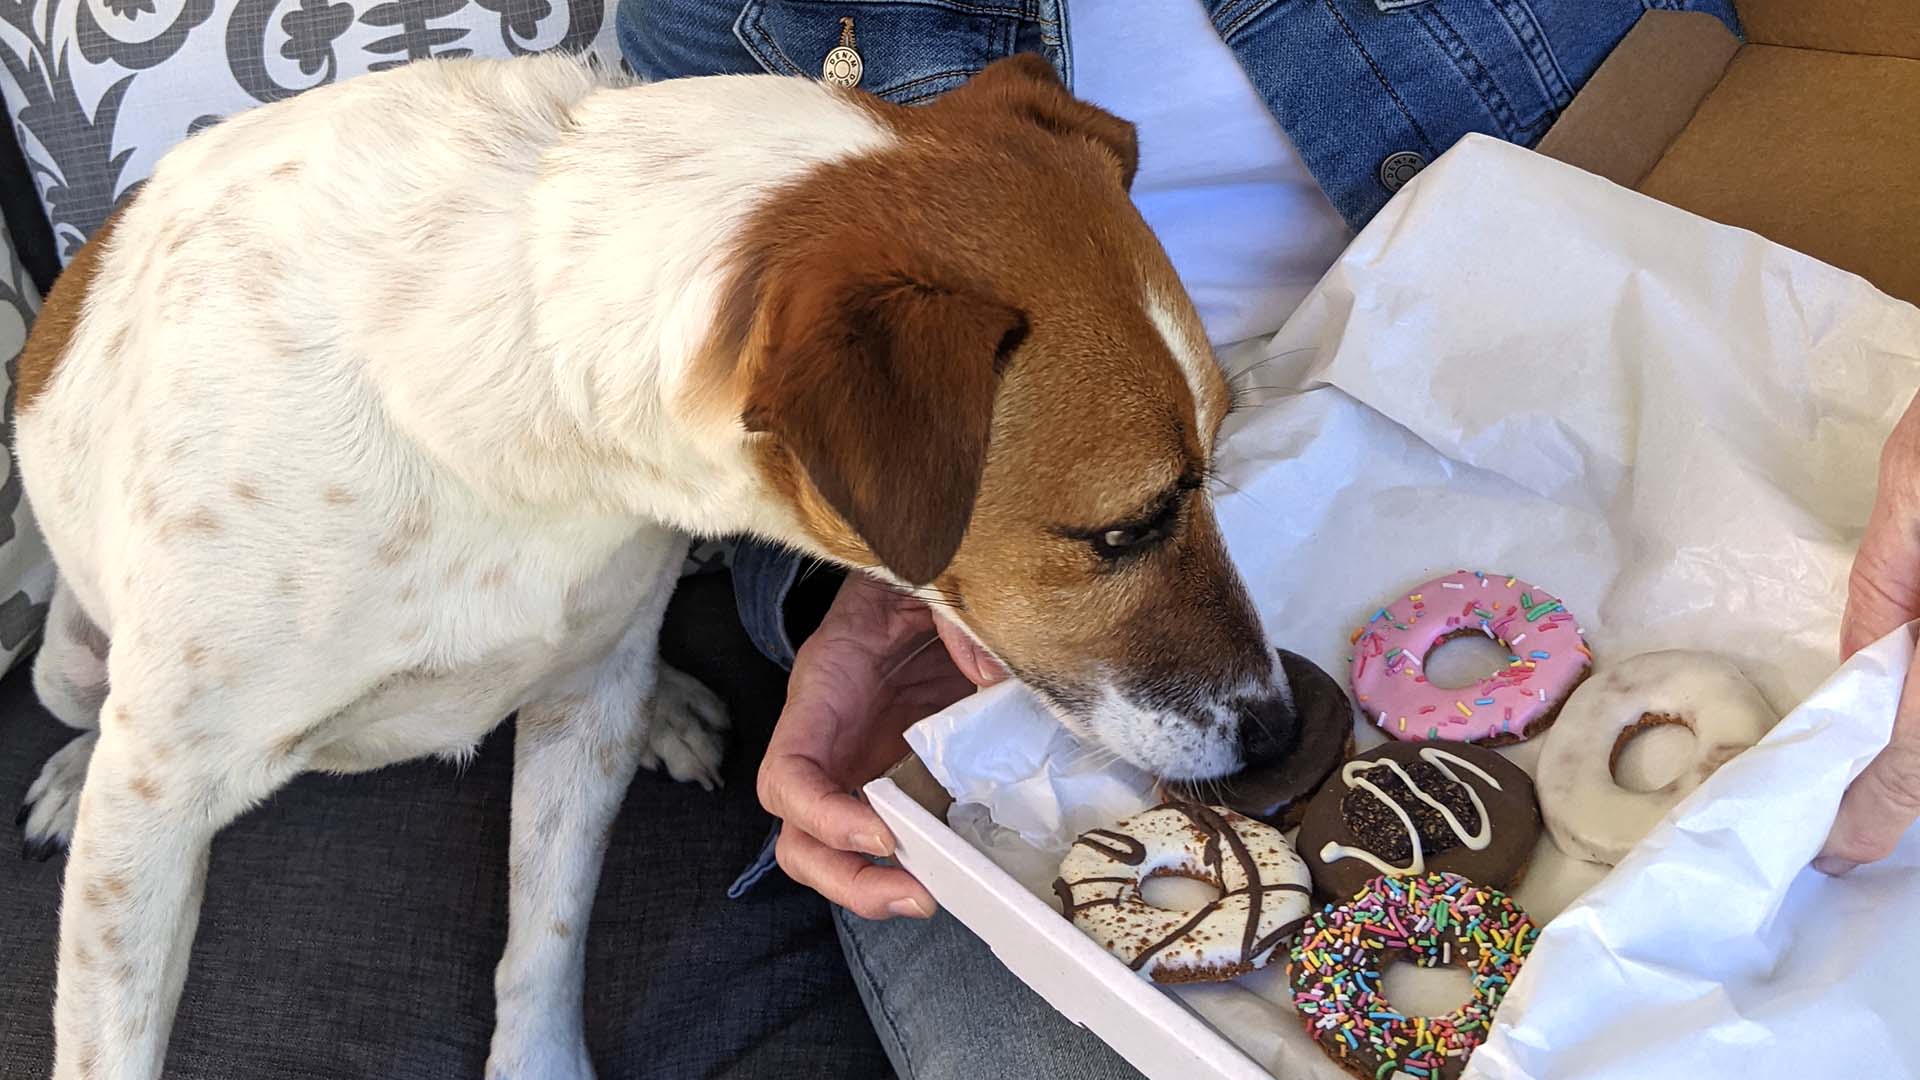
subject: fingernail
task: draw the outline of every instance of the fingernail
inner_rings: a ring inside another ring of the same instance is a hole
[[[892,846],[883,837],[872,833],[861,833],[853,836],[853,844],[858,850],[876,857],[888,857],[893,853]]]
[[[1835,856],[1820,856],[1812,861],[1812,867],[1820,873],[1835,877],[1844,875],[1857,867],[1857,863]]]
[[[925,919],[930,917],[932,912],[924,903],[916,898],[903,898],[891,902],[888,906],[888,911],[897,916]]]

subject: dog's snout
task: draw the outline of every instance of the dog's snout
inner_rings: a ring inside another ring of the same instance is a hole
[[[1295,750],[1299,742],[1300,726],[1294,710],[1284,697],[1276,694],[1254,698],[1246,698],[1236,703],[1239,725],[1238,738],[1243,762],[1246,767],[1257,767],[1277,762]]]

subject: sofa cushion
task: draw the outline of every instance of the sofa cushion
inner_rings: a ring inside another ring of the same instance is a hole
[[[53,228],[62,260],[69,260],[128,187],[148,175],[161,155],[191,132],[232,113],[344,78],[426,57],[507,56],[558,48],[591,54],[604,63],[619,64],[611,0],[29,0],[0,6],[0,89]]]
[[[34,642],[50,598],[54,574],[50,554],[32,518],[14,456],[15,379],[19,357],[40,298],[4,229],[0,228],[0,248],[4,248],[4,277],[0,279],[0,356],[5,357],[4,403],[0,407],[0,447],[4,447],[3,477],[0,481],[0,671],[11,666]]]

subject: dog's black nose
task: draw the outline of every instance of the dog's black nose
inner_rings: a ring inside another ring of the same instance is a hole
[[[1241,699],[1236,708],[1240,719],[1239,740],[1244,767],[1252,768],[1273,764],[1294,751],[1299,743],[1300,725],[1295,711],[1282,696],[1276,694],[1268,697]]]

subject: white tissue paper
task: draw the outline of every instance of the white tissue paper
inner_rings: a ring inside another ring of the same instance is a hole
[[[1463,566],[1519,576],[1555,592],[1582,621],[1599,665],[1655,648],[1709,649],[1736,661],[1785,718],[1765,742],[1722,768],[1612,871],[1564,857],[1545,838],[1515,898],[1547,927],[1468,1074],[1492,1077],[1786,1077],[1920,1074],[1906,985],[1920,966],[1920,841],[1911,835],[1891,859],[1835,881],[1808,870],[1848,783],[1887,740],[1912,638],[1902,630],[1833,674],[1848,568],[1874,494],[1878,448],[1920,383],[1920,311],[1831,266],[1499,141],[1472,137],[1434,164],[1366,229],[1291,320],[1240,379],[1257,403],[1231,418],[1220,455],[1219,519],[1273,641],[1307,655],[1345,682],[1348,635],[1371,610],[1422,581]],[[1149,805],[1148,778],[1076,743],[1020,687],[985,691],[914,728],[908,741],[956,799],[949,825],[1045,900],[1059,859],[1074,836]],[[1231,983],[1169,990],[1272,1073],[1290,1078],[1346,1076],[1304,1036],[1278,964]],[[1539,748],[1528,742],[1505,752],[1530,770]]]

